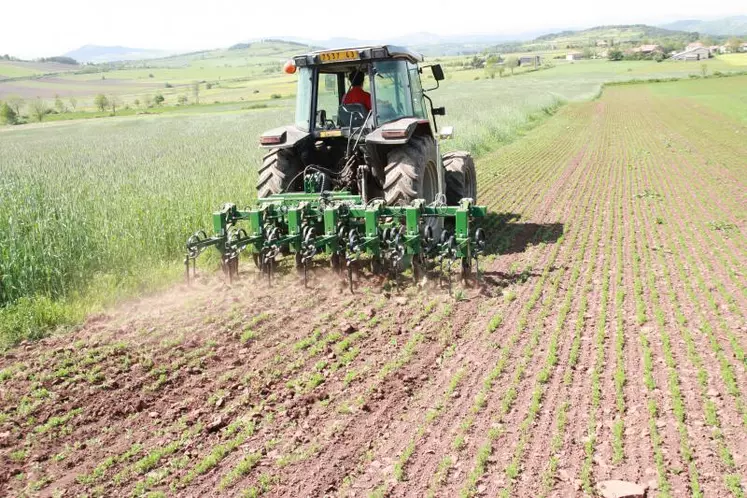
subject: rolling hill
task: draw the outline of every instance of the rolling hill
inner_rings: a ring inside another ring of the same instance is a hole
[[[82,63],[102,63],[118,61],[152,59],[167,56],[175,52],[161,50],[136,48],[120,46],[111,46],[85,45],[62,55],[75,59]]]
[[[741,15],[706,21],[700,20],[682,20],[662,25],[659,27],[671,30],[693,31],[705,34],[721,36],[742,35],[747,35],[747,15]]]

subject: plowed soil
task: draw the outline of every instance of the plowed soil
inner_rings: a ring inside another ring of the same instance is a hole
[[[622,478],[645,486],[649,496],[745,496],[747,467],[747,125],[683,94],[709,84],[717,96],[719,80],[676,82],[676,99],[654,84],[612,87],[598,101],[570,105],[520,140],[478,161],[481,200],[495,215],[488,220],[493,254],[483,260],[481,283],[449,293],[435,282],[398,286],[365,276],[352,296],[341,279],[319,267],[306,288],[296,275],[286,274],[269,286],[249,271],[229,286],[220,276],[202,275],[192,287],[180,286],[94,316],[76,330],[17,347],[0,358],[0,494],[54,496],[569,496],[592,495],[598,481]]]

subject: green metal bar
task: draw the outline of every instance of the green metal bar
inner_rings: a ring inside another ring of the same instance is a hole
[[[227,223],[226,218],[227,218],[225,210],[218,212],[214,212],[212,217],[213,221],[213,229],[215,233],[221,235],[225,235],[226,231]]]
[[[301,230],[303,214],[303,206],[296,206],[298,207],[289,208],[287,214],[288,233],[292,236],[297,236],[297,240],[293,248],[297,252],[301,250]]]
[[[288,201],[301,201],[318,202],[323,198],[329,201],[351,201],[357,204],[362,204],[362,199],[359,195],[355,195],[345,192],[335,192],[323,197],[317,193],[310,194],[306,193],[296,193],[274,194],[272,196],[258,199],[258,202],[262,204],[267,204]]]
[[[262,247],[262,236],[263,214],[261,210],[252,210],[245,213],[249,222],[249,229],[248,233],[252,236],[260,238],[259,240],[253,244],[252,252],[257,253],[261,251]]]
[[[418,254],[421,250],[421,241],[419,224],[420,218],[420,207],[409,206],[405,208],[406,214],[405,218],[406,226],[406,254]]]
[[[391,207],[381,206],[377,208],[364,208],[360,206],[352,206],[349,210],[350,216],[355,217],[365,217],[366,213],[374,209],[379,217],[398,217],[402,218],[407,216],[407,210],[411,206],[399,207]],[[460,209],[465,209],[457,206],[445,206],[439,207],[423,206],[420,210],[420,214],[427,217],[431,216],[442,217],[454,217]],[[470,217],[484,217],[487,212],[487,208],[483,206],[469,206],[466,211]]]
[[[330,253],[336,253],[338,250],[337,226],[339,217],[339,206],[335,206],[331,207],[327,207],[324,211],[324,220],[325,234],[328,236],[329,242],[326,249]]]
[[[469,213],[467,209],[461,209],[456,211],[455,230],[455,234],[458,239],[462,239],[469,238]]]
[[[326,236],[322,236],[316,237],[312,244],[316,247],[321,247],[325,246],[332,247],[337,247],[338,243],[338,235],[328,235]]]
[[[195,248],[200,249],[223,243],[225,240],[225,236],[217,236],[207,239],[203,240],[197,243],[189,245],[188,248]]]
[[[273,245],[283,246],[284,245],[289,245],[293,244],[294,248],[297,241],[300,247],[301,239],[301,235],[293,235],[291,236],[287,236],[276,240]]]

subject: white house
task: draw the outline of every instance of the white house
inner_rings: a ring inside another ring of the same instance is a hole
[[[686,49],[685,51],[672,55],[671,60],[693,61],[706,60],[709,58],[709,49],[701,45],[700,47],[696,47],[691,49]]]

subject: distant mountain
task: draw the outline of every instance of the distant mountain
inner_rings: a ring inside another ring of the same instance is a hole
[[[168,51],[117,46],[85,45],[77,49],[68,52],[63,55],[74,59],[82,63],[102,63],[120,61],[138,60],[158,58],[167,56],[174,53]]]
[[[275,40],[280,40],[327,49],[384,44],[402,45],[430,56],[439,55],[453,55],[477,53],[500,42],[529,40],[546,31],[513,35],[489,34],[441,35],[428,32],[419,32],[390,38],[372,39],[360,39],[345,37],[338,37],[321,40],[315,40],[291,36],[278,36],[272,38]],[[249,46],[254,40],[236,44],[231,48],[244,48]]]
[[[742,15],[738,16],[734,16],[713,20],[706,21],[698,20],[682,20],[662,25],[659,27],[667,29],[686,31],[693,31],[705,34],[720,36],[743,35],[747,35],[747,15]]]
[[[598,26],[586,29],[573,31],[568,30],[556,33],[551,33],[539,36],[533,41],[538,42],[544,42],[561,40],[593,38],[602,39],[613,39],[617,41],[637,40],[643,38],[655,38],[686,35],[687,33],[683,30],[666,29],[642,24],[636,24],[634,25],[612,25]]]

